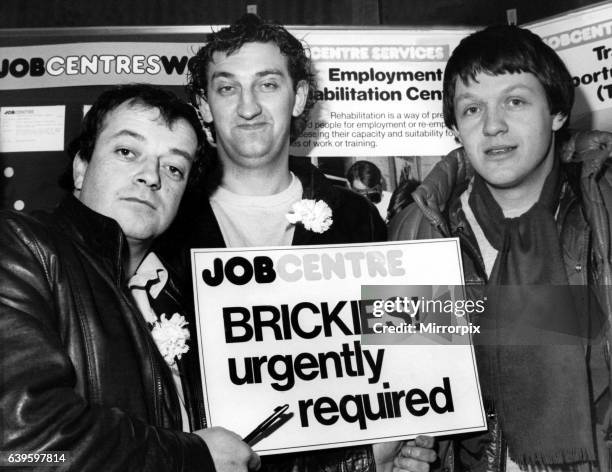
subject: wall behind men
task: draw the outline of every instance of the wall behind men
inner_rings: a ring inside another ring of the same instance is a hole
[[[179,94],[184,92],[184,71],[187,59],[205,40],[204,26],[188,26],[188,21],[177,14],[185,11],[185,3],[175,7],[172,15],[162,18],[167,23],[184,22],[185,26],[164,28],[154,26],[160,16],[151,12],[159,2],[150,1],[148,9],[140,15],[131,9],[126,14],[114,12],[115,24],[120,25],[141,19],[153,27],[85,28],[77,27],[97,24],[115,0],[106,0],[96,5],[87,2],[92,16],[82,17],[84,8],[74,5],[66,9],[71,2],[27,0],[20,16],[15,14],[13,19],[27,25],[46,26],[50,29],[0,29],[0,207],[27,210],[52,208],[63,195],[56,182],[70,162],[63,150],[77,132],[84,112],[84,105],[90,104],[103,89],[116,82],[149,81],[168,88]],[[374,55],[374,49],[386,50],[411,49],[410,44],[428,45],[429,49],[440,42],[447,55],[457,41],[475,27],[452,27],[397,28],[393,27],[353,28],[304,28],[298,37],[308,37],[321,69],[320,87],[332,90],[369,87],[379,90],[411,87],[440,89],[440,83],[407,83],[404,79],[387,85],[370,78],[362,85],[349,78],[341,83],[322,80],[332,69],[375,71],[442,69],[444,64],[406,60],[373,63],[365,58],[339,61],[324,54],[333,45],[352,46]],[[564,14],[553,20],[553,26],[538,33],[560,43],[554,47],[576,67],[577,107],[573,116],[580,118],[582,127],[593,128],[594,102],[601,122],[611,123],[612,85],[603,80],[600,69],[607,66],[608,60],[594,56],[593,46],[602,49],[612,18],[611,1],[600,6],[586,8],[594,11],[607,10],[604,16],[589,14]],[[371,149],[342,148],[344,141],[334,142],[333,153],[322,146],[306,150],[315,164],[322,165],[333,161],[338,166],[325,170],[340,179],[355,159],[377,160],[387,183],[387,190],[393,190],[397,178],[408,168],[414,177],[422,178],[438,157],[451,149],[433,151],[430,140],[426,144],[413,142],[392,146],[394,140],[381,138],[372,142]],[[159,55],[174,62],[170,72],[151,75],[100,74],[92,81],[77,73],[49,74],[28,73],[27,68],[34,70],[33,61],[42,63],[51,59],[55,71],[63,60],[90,57],[96,54],[125,54]],[[342,12],[325,6],[337,2],[310,2],[308,11],[288,1],[280,10],[287,18],[284,23],[310,23],[299,19],[319,13],[332,23],[360,23],[356,18],[386,18],[388,14],[385,4],[366,0],[340,1],[347,8]],[[438,111],[439,101],[409,100],[404,99],[393,109],[385,107],[387,121],[413,120],[406,124],[435,125],[433,118],[415,117],[421,109]],[[331,115],[330,111],[350,111],[346,106],[359,104],[326,97],[314,119],[310,137],[318,143],[330,141],[321,132],[329,133],[328,129],[316,125],[328,122],[345,126]],[[558,32],[575,30],[586,45],[567,48],[557,36]],[[0,0],[0,23],[6,21],[13,0]],[[607,28],[589,40],[590,28],[582,32],[582,26],[600,23]],[[274,16],[265,13],[272,3],[259,2],[258,11],[263,16]],[[229,4],[224,4],[226,17],[215,21],[224,24],[230,16]],[[53,29],[53,22],[62,20],[62,14],[65,28]],[[412,0],[409,4],[413,10],[427,10],[415,7],[421,0]],[[330,37],[339,32],[349,33],[343,39]],[[431,0],[433,11],[443,2]],[[370,100],[365,109],[372,111],[374,102]],[[567,24],[557,25],[558,21],[567,17]],[[451,40],[438,36],[451,33]],[[105,46],[88,45],[105,41]],[[246,4],[235,5],[242,12]],[[301,141],[302,151],[308,147]],[[48,13],[45,4],[53,7]]]
[[[505,22],[507,9],[517,9],[519,23],[526,23],[599,2],[596,0],[362,0],[183,0],[179,1],[161,0],[115,0],[93,1],[71,0],[0,0],[0,28],[27,28],[50,27],[92,26],[227,24],[246,11],[247,4],[257,5],[258,12],[262,17],[276,19],[286,24],[301,25],[366,25],[439,26],[480,25]]]

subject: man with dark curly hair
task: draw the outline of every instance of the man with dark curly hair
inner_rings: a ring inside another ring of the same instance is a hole
[[[303,130],[314,102],[315,85],[310,60],[302,43],[279,24],[264,21],[254,15],[246,15],[232,25],[210,34],[207,43],[190,62],[189,88],[194,105],[199,109],[210,143],[216,147],[216,171],[210,170],[202,194],[183,207],[166,255],[173,257],[178,243],[183,249],[203,247],[243,247],[349,243],[361,243],[386,240],[386,228],[375,207],[363,197],[347,189],[332,186],[319,170],[302,159],[289,157],[289,145]],[[268,457],[264,466],[269,470],[371,471],[378,465],[381,470],[390,470],[395,465],[408,470],[426,470],[436,456],[427,446],[434,441],[430,438],[420,438],[415,442],[377,446],[375,456],[370,445]],[[333,222],[330,227],[311,226],[291,223],[287,217],[293,205],[303,199],[313,200],[330,209]],[[189,280],[188,252],[183,250],[176,268]]]
[[[298,137],[304,128],[314,101],[314,81],[310,60],[302,43],[279,24],[266,22],[254,15],[245,15],[234,24],[211,34],[208,42],[190,62],[189,90],[194,104],[200,111],[209,140],[216,150],[210,160],[206,183],[200,196],[183,210],[183,215],[190,229],[189,247],[228,247],[324,244],[379,241],[386,239],[386,230],[374,207],[353,192],[331,186],[320,171],[301,158],[292,158],[289,154],[290,142]],[[320,233],[290,223],[286,217],[294,203],[303,199],[322,200],[331,208],[334,223],[327,231]]]

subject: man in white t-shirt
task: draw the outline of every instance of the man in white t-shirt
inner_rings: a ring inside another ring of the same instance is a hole
[[[176,248],[266,246],[373,242],[386,240],[386,228],[376,209],[369,201],[347,189],[332,186],[322,173],[303,158],[292,158],[289,154],[290,142],[298,137],[304,128],[314,101],[314,82],[310,61],[301,42],[279,24],[265,22],[254,15],[246,15],[233,24],[209,35],[208,42],[190,62],[189,88],[216,151],[209,164],[201,194],[184,205],[165,254],[166,263],[174,266],[189,281],[187,251]],[[377,466],[382,470],[390,470],[395,465],[406,470],[425,471],[435,458],[432,438],[420,438],[415,442],[378,446],[374,455],[371,445],[266,457],[263,470],[339,470],[371,471]],[[314,220],[305,217],[299,221],[286,217],[289,212],[295,214],[293,205],[303,200],[302,206],[312,205],[308,213]],[[332,224],[321,224],[331,215]]]

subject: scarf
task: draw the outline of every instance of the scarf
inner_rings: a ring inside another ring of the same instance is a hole
[[[595,460],[587,375],[584,347],[578,335],[580,329],[576,306],[569,289],[554,215],[559,202],[562,183],[560,165],[555,158],[553,168],[546,179],[539,200],[526,212],[518,218],[506,218],[483,179],[476,174],[468,202],[487,239],[498,252],[485,292],[488,307],[481,322],[482,336],[475,338],[484,397],[493,404],[508,444],[509,456],[521,465],[541,465],[564,464]]]

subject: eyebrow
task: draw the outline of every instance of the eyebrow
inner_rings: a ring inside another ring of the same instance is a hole
[[[214,80],[218,78],[233,78],[236,76],[233,74],[228,72],[222,71],[216,71],[212,74],[211,79],[212,80]]]
[[[195,161],[195,156],[184,150],[179,148],[172,148],[169,150],[171,154],[183,156],[186,160],[193,162]]]
[[[115,138],[124,136],[128,136],[133,138],[141,142],[147,141],[143,135],[128,129],[123,129],[113,134],[110,138]],[[170,154],[179,155],[190,161],[195,161],[195,156],[184,150],[180,148],[173,147],[169,149]]]
[[[272,75],[285,76],[285,72],[279,69],[267,69],[262,71],[256,73],[258,77],[268,76],[266,75]]]
[[[127,136],[131,137],[140,141],[144,141],[145,137],[142,135],[134,131],[127,129],[122,129],[110,136],[110,138],[114,138],[118,137]]]
[[[503,93],[507,94],[512,92],[518,89],[527,90],[525,91],[533,92],[533,88],[523,84],[514,84],[516,85],[511,85],[501,91]],[[476,95],[468,91],[455,96],[455,101],[459,101],[465,99],[470,99],[476,97]]]
[[[267,69],[259,71],[255,74],[257,78],[263,77],[269,75],[286,76],[285,72],[280,69],[273,68],[271,69]],[[225,78],[232,79],[236,77],[236,75],[232,73],[224,71],[214,71],[211,77],[211,81],[220,78]]]

